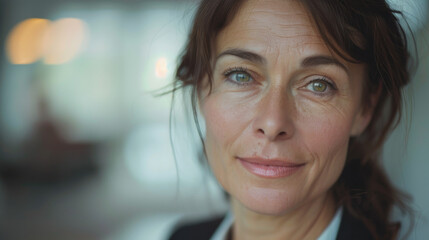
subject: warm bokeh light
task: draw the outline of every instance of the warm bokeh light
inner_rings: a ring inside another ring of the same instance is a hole
[[[44,55],[45,58],[44,61],[47,64],[61,64],[71,60],[73,58],[82,50],[86,36],[87,30],[85,23],[81,20],[73,18],[65,18],[53,22],[49,29],[44,47],[45,50]]]
[[[73,18],[65,18],[52,22],[46,19],[33,18],[25,20],[17,25],[8,36],[6,49],[11,63],[16,64],[30,64],[44,57],[45,64],[61,64],[69,61],[77,55],[83,48],[84,43],[87,38],[88,31],[85,23],[81,20]]]
[[[6,47],[7,52],[10,62],[14,64],[29,64],[34,62],[38,60],[43,54],[43,43],[45,39],[47,30],[50,25],[50,21],[46,19],[33,18],[25,20],[17,25],[11,32],[7,40]]]
[[[160,78],[164,78],[166,77],[168,72],[167,65],[167,59],[165,58],[159,58],[156,63],[155,68],[155,73],[156,77]]]

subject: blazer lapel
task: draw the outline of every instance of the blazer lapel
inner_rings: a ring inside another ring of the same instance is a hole
[[[340,225],[336,240],[372,240],[374,239],[371,234],[369,230],[367,228],[363,223],[363,222],[355,218],[344,208],[343,214]]]

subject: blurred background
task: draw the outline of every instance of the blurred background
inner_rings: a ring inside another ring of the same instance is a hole
[[[192,18],[199,1],[195,0],[121,0],[0,0],[0,239],[101,239],[105,240],[166,239],[171,229],[180,222],[224,213],[228,209],[222,192],[205,167],[197,163],[202,155],[198,138],[187,108],[179,94],[173,107],[173,131],[169,130],[171,95],[156,96],[172,81],[178,56],[186,40]],[[391,136],[384,149],[383,162],[390,176],[398,187],[409,192],[413,199],[412,205],[416,211],[416,223],[410,239],[426,239],[429,234],[429,109],[429,19],[427,15],[429,5],[427,0],[399,1],[390,1],[394,7],[405,11],[416,38],[420,64],[412,83],[406,90],[408,102],[404,120]],[[174,151],[169,143],[174,142]]]

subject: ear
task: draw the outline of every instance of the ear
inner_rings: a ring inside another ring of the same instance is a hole
[[[361,135],[365,130],[371,121],[375,108],[377,105],[381,92],[382,85],[380,84],[378,87],[377,91],[373,93],[368,97],[372,98],[370,100],[370,107],[366,108],[362,106],[361,107],[358,114],[356,116],[351,129],[350,136],[355,137]]]
[[[350,134],[351,137],[355,137],[358,136],[363,133],[366,128],[370,122],[372,118],[372,112],[374,111],[368,111],[370,110],[365,111],[361,108],[360,112],[358,113],[353,122]]]

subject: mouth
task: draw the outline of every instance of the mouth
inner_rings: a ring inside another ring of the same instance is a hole
[[[292,175],[304,167],[306,163],[293,163],[286,161],[282,160],[278,160],[258,158],[243,158],[237,157],[237,159],[245,169],[251,173],[260,177],[269,178],[280,178],[287,177]]]

